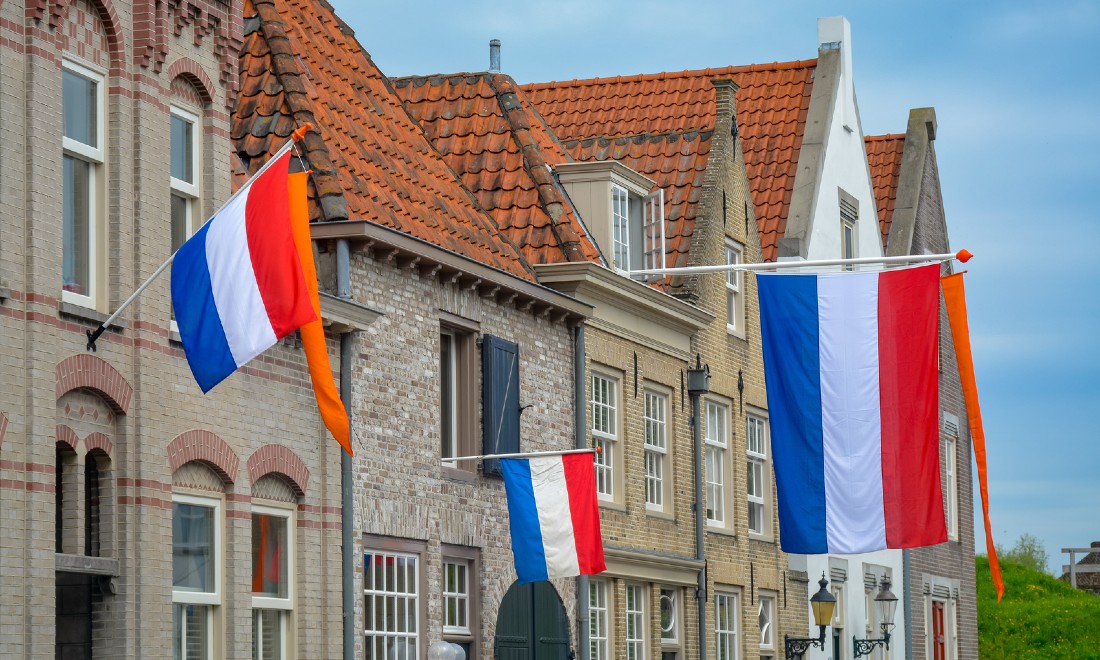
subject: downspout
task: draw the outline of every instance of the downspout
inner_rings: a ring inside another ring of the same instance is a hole
[[[353,530],[354,524],[352,490],[352,458],[346,451],[340,451],[341,461],[341,513],[342,579],[343,660],[355,660],[354,589],[354,555]],[[353,437],[352,390],[351,370],[352,336],[349,331],[340,335],[340,396],[349,419],[349,437]],[[350,256],[349,241],[340,238],[337,242],[336,260],[337,264],[337,296],[342,299],[351,299]]]
[[[903,549],[903,578],[904,582],[903,591],[905,634],[905,657],[909,659],[913,658],[913,642],[912,611],[913,607],[911,581],[911,558],[909,549]]]
[[[582,320],[575,329],[575,340],[574,371],[576,448],[583,449],[587,447],[586,404],[585,389],[586,384],[585,365],[585,327]],[[577,620],[580,648],[579,659],[590,660],[589,613],[589,575],[580,575],[577,582]]]
[[[705,551],[705,515],[703,503],[703,453],[700,441],[700,396],[709,391],[709,365],[703,366],[700,357],[697,353],[696,367],[687,369],[687,388],[691,398],[692,412],[691,424],[695,464],[694,474],[695,496],[694,510],[695,516],[696,548],[696,558],[700,563],[696,596],[698,603],[698,626],[699,660],[706,660],[706,644],[707,638],[706,619],[707,597],[707,573]]]

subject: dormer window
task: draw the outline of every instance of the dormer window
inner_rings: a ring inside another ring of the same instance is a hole
[[[653,181],[615,161],[560,164],[556,169],[560,180],[580,214],[588,231],[601,249],[610,266],[623,273],[639,270],[660,269],[665,268],[665,244],[663,190],[656,188]],[[660,275],[635,275],[635,279],[648,282],[660,279]]]

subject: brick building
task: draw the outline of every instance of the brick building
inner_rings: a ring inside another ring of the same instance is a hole
[[[941,486],[944,498],[948,541],[939,545],[905,551],[908,578],[904,588],[908,616],[905,642],[908,658],[978,658],[976,587],[974,568],[974,540],[972,454],[968,422],[946,308],[941,299],[940,321],[939,384]],[[867,137],[866,146],[876,194],[881,235],[887,255],[951,253],[934,146],[937,128],[936,111],[930,107],[910,110],[906,133]],[[953,271],[951,262],[943,265],[944,275]]]
[[[0,600],[3,604],[0,656],[25,658],[249,656],[254,644],[297,648],[303,657],[328,657],[339,626],[339,451],[318,421],[301,350],[288,338],[204,397],[191,376],[172,326],[168,277],[159,278],[99,340],[97,352],[87,352],[85,332],[98,326],[230,193],[229,112],[237,96],[237,52],[241,42],[240,5],[213,0],[24,2],[0,2],[0,160],[3,203],[0,207],[0,453]],[[286,562],[269,563],[261,548],[279,552]]]

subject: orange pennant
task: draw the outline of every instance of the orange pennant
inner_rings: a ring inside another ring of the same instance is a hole
[[[350,427],[348,417],[333,379],[321,317],[316,271],[310,235],[307,199],[308,172],[290,174],[288,180],[290,196],[290,215],[295,241],[311,301],[318,319],[301,327],[300,332],[320,414],[328,430],[349,455],[354,455],[350,440]]]
[[[989,504],[986,445],[977,391],[964,291],[963,272],[942,277],[941,282],[947,309],[956,355],[978,473],[979,487],[981,497],[988,558],[992,580],[996,589],[999,603],[1004,593],[1004,586],[992,534],[989,513]]]

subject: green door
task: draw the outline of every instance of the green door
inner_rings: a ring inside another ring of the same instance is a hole
[[[526,584],[512,583],[499,608],[494,645],[496,660],[569,660],[574,657],[569,640],[569,623],[561,600],[553,586],[548,582],[544,581]]]

